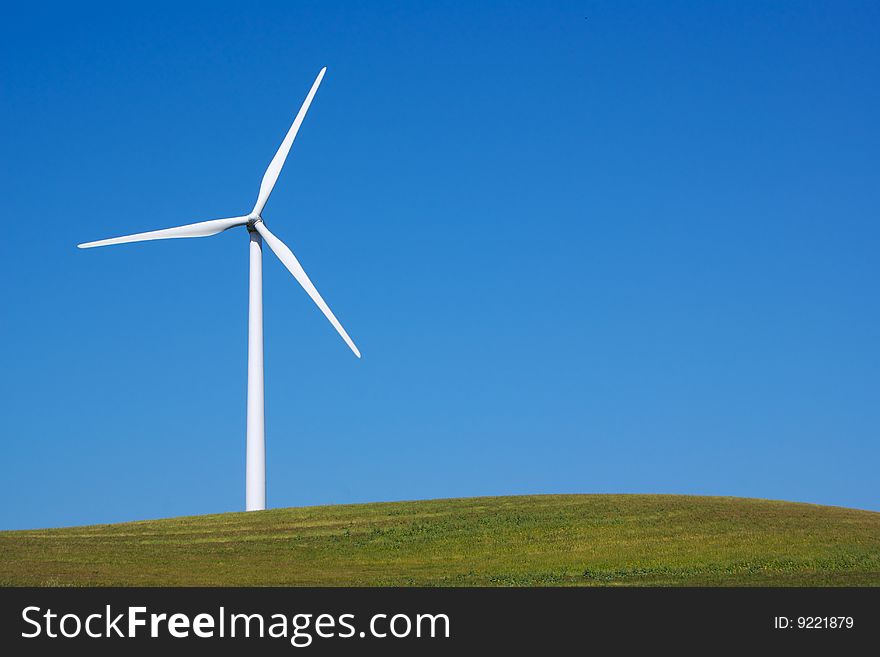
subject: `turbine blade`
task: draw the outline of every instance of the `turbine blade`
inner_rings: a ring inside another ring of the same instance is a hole
[[[276,183],[292,145],[299,129],[326,71],[326,66],[319,73],[285,137],[263,176],[257,201],[251,214],[260,215]]]
[[[125,236],[77,244],[78,248],[84,249],[117,244],[153,240],[211,236],[233,227],[247,224],[248,217],[243,217],[226,218],[206,221],[170,228],[140,233]]]
[[[267,229],[262,221],[255,222],[255,228],[275,254],[296,279],[322,312],[357,357],[361,358],[360,352],[321,296],[290,249],[279,239]]]

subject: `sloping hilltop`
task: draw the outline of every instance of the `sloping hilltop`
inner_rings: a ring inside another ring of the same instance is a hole
[[[578,585],[880,585],[880,512],[753,499],[655,495],[553,495],[457,499],[280,509],[73,528],[0,532],[0,585],[388,585],[495,586]]]

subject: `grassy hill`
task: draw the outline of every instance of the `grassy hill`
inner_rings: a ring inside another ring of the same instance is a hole
[[[0,532],[0,584],[7,585],[542,585],[880,585],[880,513],[842,508],[752,499],[653,495],[555,495],[441,500],[281,509],[73,528]]]

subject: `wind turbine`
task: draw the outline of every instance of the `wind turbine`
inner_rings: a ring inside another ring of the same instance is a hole
[[[299,129],[326,71],[326,66],[319,73],[290,128],[263,176],[256,204],[248,215],[206,221],[165,229],[79,244],[81,249],[127,243],[153,240],[212,236],[233,227],[246,226],[250,237],[248,353],[247,422],[246,475],[246,507],[248,511],[266,509],[264,406],[262,287],[262,241],[264,240],[307,293],[357,357],[362,355],[321,296],[290,249],[267,228],[261,215],[278,178]]]

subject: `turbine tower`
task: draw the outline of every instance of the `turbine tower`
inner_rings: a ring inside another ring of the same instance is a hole
[[[326,71],[326,66],[319,73],[285,137],[263,176],[256,204],[248,215],[206,221],[165,229],[79,244],[80,249],[152,240],[211,236],[234,227],[246,226],[249,234],[249,288],[246,471],[246,511],[266,509],[264,404],[262,281],[262,246],[263,240],[308,294],[357,357],[362,357],[354,343],[321,296],[290,249],[267,228],[261,215],[278,178],[299,129]]]

